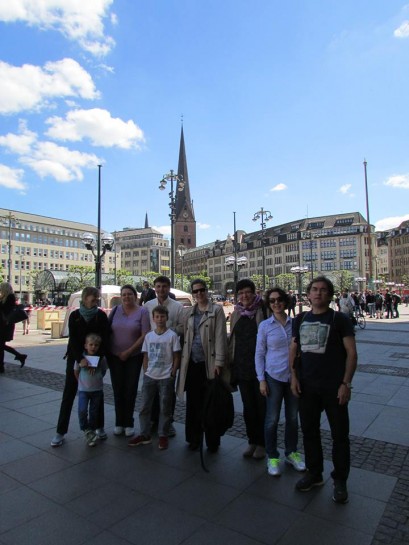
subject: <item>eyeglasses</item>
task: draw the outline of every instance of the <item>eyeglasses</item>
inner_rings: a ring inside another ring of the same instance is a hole
[[[285,302],[284,301],[282,297],[278,297],[276,298],[269,298],[269,300],[270,304],[279,303]]]
[[[192,290],[192,294],[202,293],[206,292],[206,288],[197,288],[199,289],[194,289]]]

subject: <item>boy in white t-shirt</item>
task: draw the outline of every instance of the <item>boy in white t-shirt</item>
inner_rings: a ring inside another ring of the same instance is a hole
[[[168,311],[166,307],[159,305],[152,310],[152,318],[156,328],[145,336],[142,351],[144,355],[143,365],[145,374],[142,389],[142,406],[139,414],[140,426],[140,434],[127,442],[130,447],[149,444],[152,442],[150,434],[151,422],[151,408],[157,391],[159,392],[160,410],[158,429],[159,441],[159,449],[168,449],[168,436],[172,415],[172,405],[176,372],[179,367],[181,350],[179,338],[175,332],[165,326],[168,319]]]

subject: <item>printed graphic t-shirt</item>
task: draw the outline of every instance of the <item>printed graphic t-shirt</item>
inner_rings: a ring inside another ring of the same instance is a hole
[[[145,374],[152,379],[159,380],[169,378],[171,374],[173,363],[173,353],[181,350],[179,338],[175,332],[169,329],[164,333],[159,335],[154,331],[149,332],[145,337],[142,349],[142,352],[147,352],[148,356],[148,368]]]
[[[319,387],[339,387],[344,377],[346,358],[346,351],[343,344],[343,337],[354,335],[353,326],[351,320],[343,314],[329,309],[326,313],[320,314],[306,313],[301,324],[297,324],[293,319],[293,336],[301,348],[301,359],[300,376],[301,380]]]

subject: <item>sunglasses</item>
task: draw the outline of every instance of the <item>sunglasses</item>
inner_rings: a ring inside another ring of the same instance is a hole
[[[199,289],[194,289],[192,290],[192,294],[202,293],[206,292],[206,288],[197,288]]]
[[[269,300],[270,304],[279,303],[285,302],[284,301],[282,297],[278,297],[276,298],[269,298]]]

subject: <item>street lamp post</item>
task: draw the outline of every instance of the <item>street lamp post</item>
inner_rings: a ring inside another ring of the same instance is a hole
[[[227,256],[225,259],[225,267],[233,269],[234,277],[234,297],[236,301],[236,289],[238,277],[239,270],[247,266],[248,260],[246,256],[237,257],[237,252],[233,255]]]
[[[19,227],[20,224],[17,218],[10,212],[5,216],[1,217],[0,219],[3,225],[7,226],[8,230],[8,276],[7,280],[11,285],[12,281],[11,273],[12,263],[12,255],[11,232],[14,223],[14,228]]]
[[[183,292],[184,290],[184,257],[186,253],[187,249],[184,245],[179,245],[178,247],[178,251],[181,261],[181,288]]]
[[[357,277],[356,276],[355,281],[358,282],[358,285],[360,293],[363,291],[361,287],[361,283],[365,283],[367,279],[365,278],[367,277]]]
[[[101,236],[96,238],[92,233],[83,233],[82,241],[87,249],[92,252],[95,262],[95,285],[99,291],[102,285],[101,276],[101,263],[103,257],[107,251],[111,251],[114,245],[114,238],[111,234],[105,233]]]
[[[19,295],[20,303],[21,305],[22,297],[22,265],[25,263],[24,256],[20,255],[19,278]]]
[[[171,268],[170,266],[171,274],[171,286],[174,287],[175,269],[175,232],[174,234],[176,215],[176,200],[174,190],[174,181],[176,184],[176,191],[183,191],[185,183],[181,175],[175,174],[173,170],[170,170],[169,174],[165,174],[160,182],[159,190],[164,190],[169,180],[171,184],[171,190],[169,194],[170,202],[169,201],[170,212],[169,216],[171,220]]]
[[[298,293],[299,299],[298,303],[299,307],[299,313],[303,312],[302,311],[302,275],[308,272],[309,268],[306,266],[293,266],[295,267],[291,267],[290,272],[297,275],[298,277]]]
[[[100,292],[102,287],[101,274],[101,265],[102,259],[107,250],[111,250],[114,244],[114,237],[110,234],[105,234],[101,237],[101,173],[102,165],[98,165],[98,181],[97,204],[97,235],[96,240],[93,234],[89,233],[84,233],[82,240],[86,248],[92,252],[95,262],[95,286]]]
[[[266,289],[265,274],[265,239],[264,241],[265,236],[266,222],[271,220],[273,217],[269,210],[265,210],[261,206],[260,210],[254,213],[253,220],[255,222],[261,219],[260,225],[261,227],[261,232],[262,254],[262,273],[263,281],[262,279],[263,291],[263,295]]]

